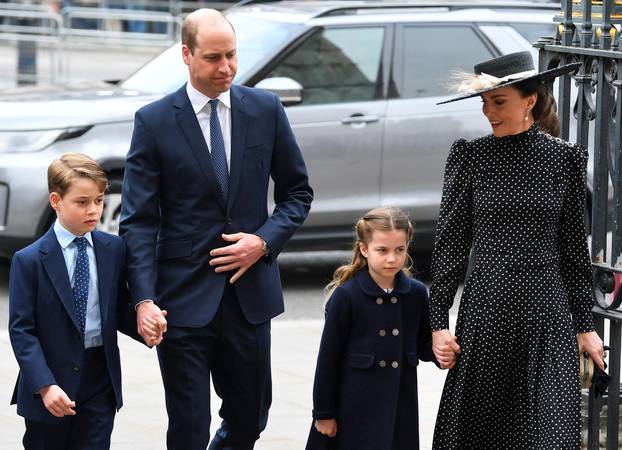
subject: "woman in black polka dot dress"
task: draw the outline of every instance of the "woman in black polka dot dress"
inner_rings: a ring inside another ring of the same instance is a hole
[[[446,164],[443,193],[432,264],[431,315],[435,353],[443,367],[451,368],[446,379],[434,435],[433,450],[509,450],[574,450],[580,447],[580,389],[578,373],[578,350],[588,351],[598,365],[603,366],[602,342],[594,330],[592,315],[592,276],[584,224],[585,177],[587,154],[584,148],[551,136],[559,133],[559,121],[554,111],[554,100],[543,83],[577,69],[577,63],[539,73],[535,71],[529,51],[498,57],[475,66],[475,74],[465,78],[461,86],[462,96],[449,101],[481,95],[484,114],[492,126],[493,134],[471,141],[460,139],[453,144]],[[465,282],[459,309],[455,337],[449,332],[448,313],[461,282]],[[471,249],[473,254],[468,275],[467,268]]]

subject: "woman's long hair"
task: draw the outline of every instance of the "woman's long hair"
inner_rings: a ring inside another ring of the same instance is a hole
[[[356,234],[356,241],[352,250],[352,258],[350,263],[340,266],[335,270],[332,281],[326,286],[327,300],[337,287],[354,277],[357,272],[367,267],[367,260],[362,254],[360,248],[360,244],[368,244],[372,239],[372,235],[374,231],[388,231],[392,230],[405,231],[408,245],[411,240],[413,232],[413,227],[407,214],[399,208],[393,207],[380,207],[370,211],[357,221],[355,228]],[[410,261],[402,270],[405,274],[410,275],[411,260],[409,256],[406,261]]]
[[[526,97],[535,93],[537,94],[537,100],[532,110],[533,117],[542,131],[556,137],[560,134],[560,122],[556,112],[556,101],[544,82],[538,79],[532,79],[517,83],[513,86],[521,93],[522,97]]]

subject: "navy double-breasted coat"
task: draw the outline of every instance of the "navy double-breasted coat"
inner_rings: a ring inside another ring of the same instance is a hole
[[[363,270],[334,291],[327,305],[326,319],[320,347],[315,376],[313,396],[313,419],[337,419],[337,437],[327,438],[318,433],[312,424],[306,450],[332,449],[347,450],[413,450],[419,447],[418,436],[417,367],[419,360],[433,361],[427,291],[424,285],[401,272],[397,275],[394,290],[388,294],[376,284],[367,270]]]

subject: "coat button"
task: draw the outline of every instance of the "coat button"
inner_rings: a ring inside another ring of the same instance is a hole
[[[392,331],[392,335],[394,336],[398,336],[399,334],[399,330],[397,329],[393,329]]]
[[[391,363],[391,367],[395,369],[399,367],[399,363],[397,361],[394,361]]]
[[[386,367],[387,364],[386,361],[382,360],[381,359],[378,363],[379,367],[383,368]]]
[[[382,329],[378,331],[378,333],[380,337],[382,337],[386,336],[386,330]]]
[[[396,304],[398,301],[397,297],[391,297],[390,301],[391,301],[392,304]]]
[[[78,364],[74,364],[72,368],[75,372],[80,372],[80,366]]]
[[[379,298],[376,299],[376,303],[379,305],[382,305],[384,300],[383,299],[379,297]]]
[[[233,221],[232,220],[231,218],[227,218],[226,221],[227,224],[230,225],[231,225]]]

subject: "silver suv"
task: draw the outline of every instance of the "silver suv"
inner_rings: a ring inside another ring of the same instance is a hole
[[[458,137],[472,138],[491,132],[476,99],[439,106],[434,105],[450,94],[447,86],[452,69],[472,70],[473,63],[506,53],[528,49],[539,36],[554,34],[553,16],[559,11],[555,4],[464,1],[425,3],[286,1],[232,8],[227,13],[237,32],[239,61],[236,83],[269,89],[279,93],[305,158],[316,195],[309,218],[290,243],[288,249],[333,249],[351,245],[353,221],[367,210],[384,203],[406,208],[416,223],[415,250],[426,254],[431,248],[440,199],[443,166],[451,143]],[[134,112],[143,105],[177,89],[187,79],[187,70],[181,59],[179,46],[167,50],[121,84],[60,92],[27,91],[0,99],[0,254],[8,256],[43,233],[54,217],[47,204],[46,166],[63,151],[85,152],[98,160],[109,173],[111,181],[101,227],[113,231],[117,228],[124,158],[129,146]]]

